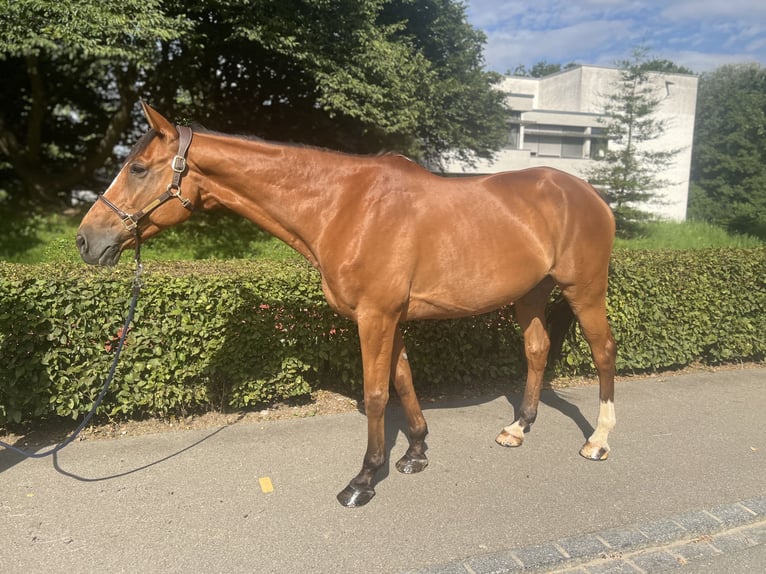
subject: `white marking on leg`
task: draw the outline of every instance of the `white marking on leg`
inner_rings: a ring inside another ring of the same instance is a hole
[[[602,448],[608,451],[608,437],[609,433],[614,427],[616,423],[614,404],[610,399],[606,401],[601,401],[600,406],[598,420],[596,429],[589,439],[589,442]]]
[[[518,420],[510,425],[506,426],[503,430],[509,434],[519,438],[523,439],[524,435],[524,428],[520,424]]]
[[[504,446],[520,446],[524,439],[524,428],[516,421],[510,425],[506,426],[496,439],[496,442]]]

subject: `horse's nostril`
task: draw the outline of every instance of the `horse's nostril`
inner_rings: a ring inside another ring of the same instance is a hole
[[[76,238],[76,243],[77,247],[80,252],[83,252],[87,250],[87,240],[82,234],[78,234]]]

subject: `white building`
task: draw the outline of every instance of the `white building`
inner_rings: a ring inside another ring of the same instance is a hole
[[[603,135],[603,124],[599,122],[609,95],[617,89],[620,79],[620,70],[593,66],[580,66],[542,78],[506,77],[499,87],[508,93],[507,101],[514,115],[509,130],[509,144],[498,153],[493,162],[479,161],[474,167],[453,162],[446,165],[448,174],[491,173],[537,166],[550,166],[583,177],[609,144]],[[664,122],[665,134],[649,143],[656,150],[680,149],[666,173],[658,175],[669,183],[660,193],[661,204],[647,206],[648,210],[665,219],[684,220],[686,215],[697,91],[697,77],[688,75],[650,73],[649,81],[660,101],[654,117]]]

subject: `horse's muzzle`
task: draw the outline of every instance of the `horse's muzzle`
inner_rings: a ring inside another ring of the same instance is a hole
[[[122,250],[122,242],[119,237],[110,238],[91,234],[82,229],[77,235],[76,240],[76,244],[82,259],[87,263],[93,265],[111,266],[116,265],[120,258]]]

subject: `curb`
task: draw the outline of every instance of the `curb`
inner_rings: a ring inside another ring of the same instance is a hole
[[[696,559],[730,553],[761,544],[766,544],[766,495],[712,508],[692,511],[649,522],[587,534],[569,537],[543,544],[527,546],[489,554],[476,556],[453,562],[408,572],[407,574],[502,574],[546,572],[573,574],[602,574],[608,572],[623,572],[627,573],[656,572],[680,566]]]

